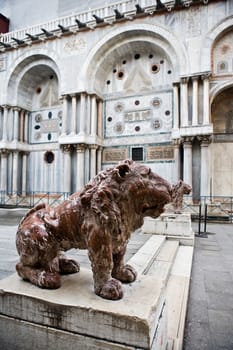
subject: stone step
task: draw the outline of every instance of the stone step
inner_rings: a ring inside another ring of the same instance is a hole
[[[166,240],[165,236],[152,235],[146,242],[137,252],[131,259],[129,259],[127,263],[134,267],[139,275],[142,274],[146,274],[150,267],[153,263],[155,259],[158,255],[163,245]]]
[[[167,284],[168,279],[170,275],[170,272],[172,268],[175,257],[179,248],[179,243],[180,242],[176,241],[165,240],[158,255],[156,257],[154,261],[147,272],[147,275],[156,276],[156,277],[161,279],[164,284]]]
[[[182,350],[184,331],[186,314],[188,301],[189,287],[191,275],[191,271],[193,254],[193,247],[189,246],[180,246],[177,253],[170,275],[167,285],[166,294],[168,323],[167,327],[168,337],[168,345],[167,350]]]

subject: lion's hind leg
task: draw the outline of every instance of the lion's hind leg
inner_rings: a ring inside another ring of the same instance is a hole
[[[16,269],[20,277],[25,280],[29,281],[33,284],[38,286],[41,288],[55,289],[60,287],[61,285],[61,281],[59,273],[56,271],[50,271],[49,269],[33,267],[24,265],[20,262],[16,265]]]

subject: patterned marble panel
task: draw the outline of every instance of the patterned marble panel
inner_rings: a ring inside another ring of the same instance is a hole
[[[111,137],[145,135],[164,133],[170,132],[172,128],[172,92],[168,91],[169,92],[159,92],[154,94],[144,95],[137,95],[125,98],[106,101],[105,128],[105,138]]]
[[[57,142],[58,137],[61,129],[62,123],[62,111],[58,108],[49,108],[51,109],[36,111],[31,113],[30,143],[38,143]]]

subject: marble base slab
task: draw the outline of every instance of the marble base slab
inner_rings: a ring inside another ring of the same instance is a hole
[[[166,309],[164,285],[162,281],[154,276],[139,275],[136,281],[129,285],[124,285],[124,299],[117,301],[105,300],[95,295],[93,289],[92,271],[83,268],[78,274],[63,277],[61,289],[53,290],[41,289],[27,282],[23,281],[15,274],[5,279],[0,281],[0,344],[8,344],[6,350],[15,349],[23,350],[32,349],[33,339],[38,333],[33,349],[51,349],[48,343],[54,338],[54,332],[67,343],[67,348],[74,349],[73,343],[77,342],[76,349],[143,349],[166,350]],[[60,350],[62,342],[57,342],[55,349]],[[12,342],[18,346],[12,346]],[[164,345],[161,348],[161,341]]]
[[[158,218],[154,219],[149,217],[145,217],[143,226],[142,227],[142,231],[145,233],[161,235],[165,235],[170,238],[176,238],[180,240],[183,239],[182,244],[187,244],[188,241],[192,246],[194,242],[194,232],[191,225],[191,218],[190,214],[186,213],[180,214],[166,213],[162,213]]]

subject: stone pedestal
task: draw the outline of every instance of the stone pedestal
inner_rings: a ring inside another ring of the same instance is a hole
[[[148,349],[165,350],[167,343],[165,289],[161,279],[154,276],[140,275],[136,281],[129,285],[124,285],[124,299],[117,301],[105,300],[95,295],[93,289],[92,271],[83,268],[78,274],[63,277],[61,289],[53,290],[41,289],[27,282],[23,281],[15,274],[5,279],[0,281],[0,342],[2,350],[23,350],[40,349],[61,350],[65,349],[94,350],[105,350],[109,349],[118,350]]]
[[[141,230],[145,233],[156,234],[161,235],[165,235],[170,238],[175,238],[179,240],[183,244],[194,245],[194,233],[192,229],[191,222],[191,218],[190,214],[185,213],[183,214],[163,213],[156,219],[148,217],[144,218],[144,223]]]

